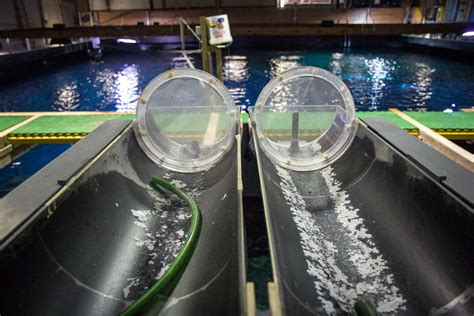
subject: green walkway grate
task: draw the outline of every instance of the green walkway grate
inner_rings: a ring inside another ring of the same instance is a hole
[[[400,128],[410,131],[417,131],[418,129],[414,126],[401,118],[394,113],[390,112],[366,112],[362,111],[360,112],[356,112],[357,116],[362,119],[367,118],[371,118],[378,117],[386,119],[394,124]]]
[[[412,130],[416,131],[417,129],[416,127],[399,117],[395,114],[391,112],[366,112],[362,111],[360,112],[356,112],[357,116],[362,119],[365,118],[378,117],[386,119],[390,121],[399,127],[406,130]],[[248,121],[248,114],[246,113],[241,113],[241,118],[244,123]]]
[[[86,134],[90,132],[107,120],[124,119],[134,119],[136,115],[130,114],[126,114],[122,115],[82,115],[60,116],[42,116],[23,126],[13,131],[10,135],[16,135],[23,134],[21,135],[44,134]]]
[[[406,114],[429,128],[436,130],[474,130],[474,112],[455,112],[451,113],[437,112],[403,112]]]
[[[38,112],[39,117],[25,125],[18,128],[8,135],[10,141],[27,143],[57,141],[65,140],[76,141],[86,135],[107,120],[123,119],[132,120],[136,118],[134,114],[89,113],[69,115],[57,115]],[[455,112],[451,113],[435,112],[403,112],[411,117],[426,126],[436,131],[449,139],[474,139],[474,112]],[[199,114],[183,113],[179,118],[163,115],[158,118],[159,126],[169,133],[174,134],[197,132],[203,134],[209,128],[210,114]],[[368,112],[362,111],[355,114],[361,119],[374,117],[378,117],[386,119],[403,129],[415,135],[418,133],[418,129],[392,112]],[[264,122],[265,127],[276,131],[280,129],[287,130],[291,127],[290,113],[267,113]],[[325,128],[330,119],[321,113],[301,113],[300,117],[302,130],[310,130],[316,128]],[[18,113],[18,115],[6,116],[0,116],[0,132],[18,124],[32,115],[28,113]],[[230,124],[228,116],[220,114],[217,120],[216,131],[226,130]],[[244,121],[248,120],[247,113],[242,113],[240,118]]]
[[[21,122],[29,117],[30,116],[0,116],[0,132],[1,132]]]

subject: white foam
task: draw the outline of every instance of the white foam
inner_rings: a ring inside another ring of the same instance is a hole
[[[128,283],[124,289],[123,290],[124,298],[127,299],[130,292],[131,288],[139,284],[140,279],[138,278],[127,278]]]
[[[179,189],[186,188],[186,184],[183,181],[175,179],[170,182],[170,183],[174,185],[175,187]]]
[[[142,247],[145,243],[144,241],[137,237],[134,237],[134,240],[137,247]]]
[[[300,236],[300,244],[306,258],[307,268],[307,273],[314,278],[314,284],[318,299],[325,312],[329,314],[336,313],[340,310],[347,312],[353,312],[353,306],[357,300],[371,294],[381,298],[377,303],[377,311],[383,313],[396,313],[404,309],[405,301],[399,289],[394,285],[393,274],[389,273],[389,268],[386,261],[375,246],[370,235],[364,225],[363,219],[358,216],[358,210],[351,206],[348,193],[340,188],[340,183],[335,180],[331,167],[321,172],[329,191],[329,197],[333,204],[334,211],[336,215],[334,223],[340,238],[349,241],[347,247],[349,251],[338,249],[335,244],[325,232],[321,231],[313,216],[307,209],[306,202],[298,191],[289,172],[285,169],[276,166],[277,172],[281,179],[280,184],[284,198],[289,206]],[[345,272],[347,263],[351,264],[351,279]],[[345,262],[345,266],[338,267],[341,262]],[[337,306],[332,303],[337,301]]]
[[[341,190],[341,183],[335,179],[332,167],[329,167],[321,172],[329,190],[330,197],[334,203],[334,209],[337,215],[337,220],[345,229],[345,231],[351,243],[352,254],[349,259],[350,260],[363,281],[356,284],[356,292],[360,297],[367,293],[372,293],[383,297],[377,301],[377,311],[381,313],[395,313],[406,309],[405,305],[406,301],[398,288],[394,283],[394,276],[390,271],[388,264],[372,240],[372,236],[365,227],[363,219],[358,215],[359,209],[352,207],[348,194],[345,190]]]
[[[164,266],[163,267],[159,272],[155,278],[157,280],[158,280],[162,277],[169,267],[170,264],[168,264]]]
[[[134,220],[134,224],[139,227],[142,228],[147,229],[148,227],[147,225],[140,221],[136,220],[135,222]]]
[[[131,212],[134,217],[134,224],[144,230],[144,236],[136,237],[133,238],[137,247],[143,247],[147,254],[147,263],[154,272],[159,271],[156,275],[156,279],[161,278],[175,259],[182,247],[186,235],[183,229],[177,229],[185,224],[182,222],[189,220],[192,216],[188,207],[183,205],[177,207],[172,205],[171,198],[164,198],[151,187],[147,185],[147,191],[153,199],[153,209],[149,210],[143,210],[132,209]],[[187,187],[182,181],[174,180],[170,182],[180,188]],[[178,199],[180,203],[177,205],[182,205],[182,200],[175,196],[174,198]],[[127,287],[127,295],[131,288]],[[165,207],[171,207],[169,212]],[[192,192],[196,194],[197,188]],[[159,225],[154,221],[158,219]]]
[[[148,221],[149,218],[152,213],[150,210],[137,210],[131,209],[131,211],[134,217],[136,217],[140,222],[144,222]]]

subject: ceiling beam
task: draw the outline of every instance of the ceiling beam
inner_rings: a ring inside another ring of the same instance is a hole
[[[344,24],[324,27],[319,24],[234,24],[231,28],[232,34],[236,36],[242,35],[255,36],[329,36],[352,35],[397,35],[406,34],[451,33],[459,34],[469,29],[474,29],[474,23],[437,23],[435,24]],[[150,26],[105,26],[83,27],[74,27],[62,29],[44,28],[13,30],[0,30],[0,38],[68,38],[91,37],[119,37],[128,36],[132,37],[151,36],[179,35],[179,27],[176,25],[154,25]]]

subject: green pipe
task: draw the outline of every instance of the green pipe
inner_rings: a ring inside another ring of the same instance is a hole
[[[175,280],[185,268],[195,248],[199,237],[202,221],[200,210],[192,198],[177,188],[172,184],[158,177],[153,177],[150,184],[153,188],[159,192],[163,192],[163,188],[175,194],[183,200],[184,200],[191,210],[192,216],[191,224],[186,241],[175,259],[161,278],[139,298],[122,311],[119,315],[124,316],[135,315],[143,312],[145,307],[155,299],[160,296],[167,296],[170,291],[169,286],[176,284]]]
[[[377,316],[377,312],[369,300],[365,299],[361,299],[355,303],[355,310],[357,315],[360,316]]]

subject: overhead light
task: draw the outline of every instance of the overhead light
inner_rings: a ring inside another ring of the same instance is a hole
[[[469,31],[464,33],[461,35],[464,37],[470,37],[474,36],[474,31]]]
[[[132,44],[136,44],[137,42],[136,40],[127,38],[121,38],[117,40],[117,43],[123,43]]]

